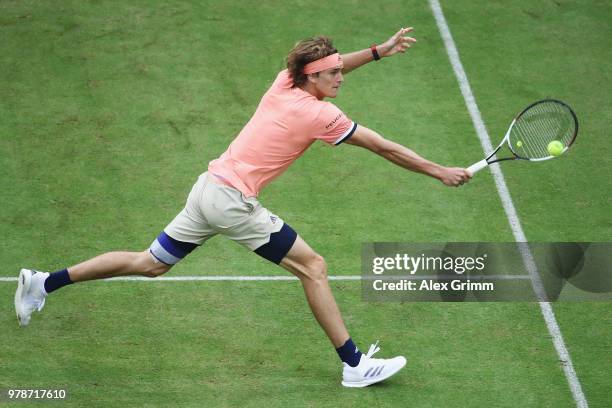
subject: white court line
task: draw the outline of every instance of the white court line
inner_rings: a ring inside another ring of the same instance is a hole
[[[458,51],[447,24],[438,0],[428,0],[435,19],[455,74],[460,85],[460,89],[485,154],[489,154],[493,149],[489,136],[481,116],[464,69],[460,60]],[[532,255],[527,245],[527,240],[522,228],[521,224],[499,165],[489,166],[489,168],[493,175],[497,189],[513,233],[515,239],[519,246],[524,264],[530,275],[534,290],[539,299],[547,299]],[[547,327],[560,360],[577,407],[589,407],[586,398],[582,390],[581,385],[573,366],[572,361],[562,335],[550,302],[541,301],[539,305]]]
[[[124,277],[119,277],[104,279],[106,281],[135,281],[156,282],[179,281],[298,281],[297,277],[289,276],[173,276],[168,277],[164,276],[152,278],[137,276],[126,276]],[[467,276],[467,278],[472,279],[505,280],[527,280],[531,277],[527,275],[494,275],[490,276],[477,275],[473,276]],[[366,279],[388,279],[392,278],[396,279],[417,280],[431,278],[426,276],[409,276],[385,275],[384,277],[370,276]],[[362,276],[358,275],[348,275],[344,276],[329,276],[328,279],[332,281],[358,281],[362,280]],[[18,282],[18,277],[0,277],[0,282]],[[457,275],[457,279],[463,276]]]

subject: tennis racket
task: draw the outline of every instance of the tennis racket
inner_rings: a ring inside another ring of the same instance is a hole
[[[468,170],[473,174],[493,163],[510,160],[544,161],[555,157],[548,150],[549,144],[554,141],[559,141],[563,146],[562,155],[574,143],[578,132],[578,120],[572,109],[562,101],[551,99],[545,99],[533,103],[520,112],[513,120],[498,147],[486,158],[470,166]],[[513,155],[497,159],[496,154],[505,143]]]

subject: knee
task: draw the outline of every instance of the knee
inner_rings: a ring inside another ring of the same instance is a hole
[[[304,275],[309,279],[315,281],[323,281],[327,280],[327,265],[325,259],[321,256],[315,253],[308,261],[305,266],[306,266]]]
[[[152,278],[160,276],[164,274],[171,269],[172,265],[168,265],[158,261],[151,254],[148,250],[140,253],[135,261],[134,269],[136,270],[138,274]]]
[[[171,265],[167,265],[162,263],[159,263],[154,265],[148,266],[145,270],[144,275],[148,277],[154,278],[162,275],[169,271],[171,269]]]

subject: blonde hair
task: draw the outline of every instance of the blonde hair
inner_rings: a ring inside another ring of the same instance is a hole
[[[287,64],[287,68],[292,78],[294,87],[303,85],[307,81],[307,77],[303,72],[305,65],[309,63],[333,54],[339,52],[333,47],[331,38],[320,36],[303,40],[297,43],[289,53],[286,59]]]

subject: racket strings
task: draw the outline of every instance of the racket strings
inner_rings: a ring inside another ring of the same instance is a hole
[[[532,120],[526,120],[521,124],[525,125],[521,128],[523,136],[527,141],[524,145],[529,147],[532,153],[532,157],[543,157],[548,156],[547,150],[547,146],[551,138],[546,136],[546,132],[550,129],[549,135],[553,133],[552,126],[546,118],[545,116],[540,116],[540,122]]]
[[[544,158],[550,156],[548,149],[548,145],[551,141],[558,140],[566,147],[570,145],[575,137],[576,129],[576,124],[572,113],[566,106],[558,102],[549,100],[534,105],[522,113],[516,121],[510,133],[510,147],[518,156],[532,159],[539,158]]]
[[[546,153],[546,147],[545,140],[541,135],[538,128],[532,125],[531,121],[525,120],[516,123],[513,129],[515,132],[518,140],[516,141],[521,143],[524,155],[529,158],[536,157],[542,157],[542,155]]]

